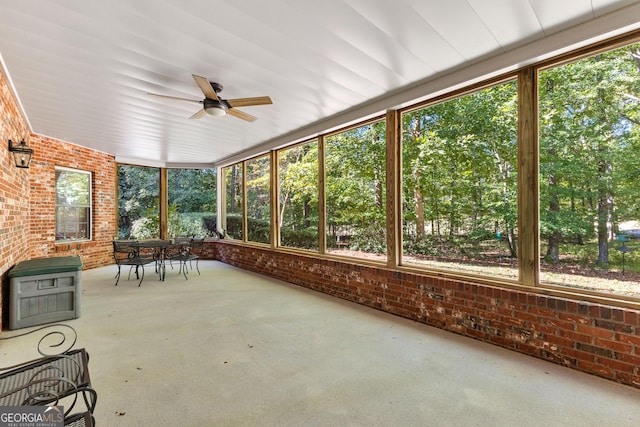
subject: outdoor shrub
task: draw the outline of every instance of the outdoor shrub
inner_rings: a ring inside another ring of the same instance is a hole
[[[131,229],[131,237],[138,239],[142,239],[159,238],[159,219],[157,215],[153,216],[145,216],[135,220],[132,224]]]
[[[206,231],[206,235],[209,236],[214,236],[216,235],[217,227],[217,220],[216,216],[203,216],[202,219],[203,224]]]
[[[306,249],[318,249],[318,234],[317,228],[313,227],[299,230],[294,230],[282,227],[281,234],[282,245],[292,247]]]
[[[386,232],[384,228],[377,223],[373,223],[364,227],[354,228],[350,243],[350,249],[374,253],[386,253]]]
[[[242,215],[238,214],[227,214],[226,219],[226,234],[235,239],[242,239]]]
[[[266,243],[270,243],[270,222],[267,220],[260,220],[252,218],[247,218],[248,234],[248,240],[255,242]]]
[[[404,240],[403,249],[406,254],[417,255],[438,255],[438,249],[435,241],[429,237],[425,237],[421,239],[412,240],[405,238]]]

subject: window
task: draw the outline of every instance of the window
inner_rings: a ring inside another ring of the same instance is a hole
[[[271,203],[270,186],[270,156],[266,155],[246,162],[247,210],[247,240],[250,241],[268,244],[270,243],[271,230],[270,226],[271,212],[270,201]]]
[[[628,296],[640,296],[640,173],[640,71],[639,64],[640,44],[633,44],[539,72],[539,178],[541,283],[551,284]]]
[[[56,194],[56,203],[55,207],[56,227],[55,233],[56,237],[56,241],[83,240],[91,240],[91,211],[92,199],[91,188],[92,176],[90,172],[55,167]]]
[[[318,142],[313,141],[278,151],[278,223],[280,227],[280,245],[283,246],[317,251],[319,247],[318,210]]]
[[[118,165],[118,172],[118,234],[119,238],[134,238],[143,239],[160,237],[159,211],[160,177],[160,172],[158,168]]]
[[[243,219],[244,209],[243,186],[243,163],[241,162],[223,169],[223,174],[225,181],[225,195],[224,228],[227,236],[234,239],[243,240]]]
[[[216,189],[217,173],[216,169],[167,169],[168,201],[168,236],[175,237],[197,237],[214,236],[216,229]]]
[[[386,132],[384,120],[325,137],[326,211],[327,252],[378,260],[386,261]]]
[[[517,83],[511,81],[402,115],[402,130],[403,264],[518,280],[517,242]]]
[[[280,149],[275,152],[225,168],[225,220],[228,236],[253,242],[270,243],[273,222],[278,226],[277,246],[379,260],[396,265],[396,253],[387,256],[387,231],[387,210],[400,204],[401,250],[400,265],[521,283],[531,286],[562,287],[635,299],[640,297],[640,135],[640,43],[614,48],[609,41],[606,50],[596,45],[590,58],[580,51],[571,63],[567,57],[521,70],[523,99],[518,100],[518,80],[507,77],[453,93],[435,102],[407,107],[401,114],[401,147],[390,147],[386,137],[397,129],[385,129],[385,121],[375,121],[322,136],[322,145],[315,139]],[[386,195],[387,149],[400,153],[400,202],[396,194]],[[523,141],[518,141],[518,104],[521,108]],[[271,200],[270,184],[277,186],[277,200]],[[536,70],[538,84],[529,84]],[[538,99],[530,96],[537,85]],[[271,164],[277,165],[277,171],[269,171]],[[518,231],[519,218],[524,229]],[[537,179],[540,186],[529,185]]]

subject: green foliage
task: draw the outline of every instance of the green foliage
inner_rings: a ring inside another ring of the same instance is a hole
[[[270,228],[270,222],[267,220],[261,220],[252,218],[248,218],[247,225],[248,229],[247,232],[249,241],[268,244],[270,243],[270,237],[271,233]]]
[[[385,226],[378,223],[371,223],[358,228],[354,228],[354,232],[350,240],[350,249],[365,252],[382,254],[386,253],[386,233]]]
[[[281,234],[281,245],[284,246],[303,249],[316,250],[318,249],[318,232],[317,228],[312,227],[304,229],[298,229],[282,228],[280,232]]]
[[[170,236],[201,236],[210,235],[202,219],[216,210],[216,169],[169,169],[168,174],[168,192],[169,200],[168,223],[168,232]],[[119,237],[133,237],[142,239],[159,237],[159,219],[158,215],[159,197],[159,169],[153,168],[120,165],[118,169]]]
[[[289,228],[296,230],[307,228],[316,229],[316,239],[317,241],[318,195],[318,146],[317,141],[311,141],[279,152],[279,168],[278,172],[279,186],[279,224],[284,228]]]
[[[225,231],[227,236],[234,239],[242,239],[243,218],[241,214],[231,214],[227,213],[226,218],[226,227]]]
[[[153,211],[149,211],[140,217],[133,221],[132,225],[130,228],[130,233],[127,237],[131,237],[137,239],[145,239],[158,238],[159,222],[159,218],[157,214],[153,214]]]
[[[435,240],[430,237],[425,237],[417,239],[407,235],[403,242],[403,250],[405,254],[420,255],[429,255],[434,256],[438,254],[438,247]]]
[[[119,237],[124,238],[137,235],[143,235],[147,238],[154,237],[159,237],[159,222],[158,217],[159,195],[159,169],[133,166],[119,165],[118,170],[118,221]]]
[[[639,219],[637,177],[640,164],[637,154],[640,143],[637,126],[640,115],[640,104],[633,97],[640,94],[640,74],[632,54],[640,48],[637,44],[576,61],[569,64],[544,71],[540,75],[540,222],[541,238],[546,240],[546,258],[557,263],[563,253],[570,260],[576,260],[572,250],[560,244],[576,238],[578,242],[592,241],[597,250],[586,263],[596,262],[602,266],[609,264],[611,253],[608,242],[620,222]]]
[[[346,234],[350,236],[349,249],[377,253],[386,253],[386,206],[385,202],[386,184],[386,152],[385,123],[381,121],[363,126],[330,136],[325,139],[326,200],[327,226],[329,234],[327,241],[333,243],[337,234]]]
[[[175,205],[169,206],[168,219],[168,235],[171,237],[200,237],[211,236],[205,226],[203,219],[207,214],[205,213],[178,213]]]
[[[484,241],[489,240],[497,239],[495,232],[479,227],[471,231],[468,236],[468,239],[475,243],[479,243]]]
[[[492,229],[510,236],[511,252],[515,253],[515,240],[517,221],[517,94],[515,82],[509,82],[403,115],[403,188],[404,252],[409,255],[415,254],[448,256],[458,256],[463,251],[463,243],[480,239]]]
[[[269,223],[271,214],[271,196],[270,192],[271,188],[270,177],[270,160],[269,155],[246,161],[246,168],[247,174],[246,178],[247,210],[248,225],[247,236],[248,240],[269,243],[264,241],[269,235],[269,228],[252,224],[254,220],[259,224],[264,223]]]
[[[207,215],[203,215],[202,218],[204,228],[206,231],[206,236],[217,236],[217,234],[216,234],[218,230],[217,225],[217,220],[216,216]]]

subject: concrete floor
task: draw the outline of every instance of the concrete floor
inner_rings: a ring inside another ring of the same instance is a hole
[[[99,395],[95,416],[99,426],[546,426],[638,426],[640,422],[640,390],[625,386],[476,341],[212,261],[200,262],[201,277],[191,271],[188,281],[169,269],[165,283],[150,271],[139,289],[135,280],[126,281],[126,276],[114,287],[115,265],[83,272],[82,317],[66,322],[78,330],[78,346],[89,350],[91,380]],[[34,357],[35,336],[0,342],[1,366]],[[3,331],[5,337],[22,331]]]

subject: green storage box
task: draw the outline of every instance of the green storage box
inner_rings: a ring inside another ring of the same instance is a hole
[[[76,318],[80,316],[81,279],[82,263],[79,256],[68,256],[28,260],[19,263],[11,269],[8,275],[10,279],[9,329],[13,330],[43,324]]]

